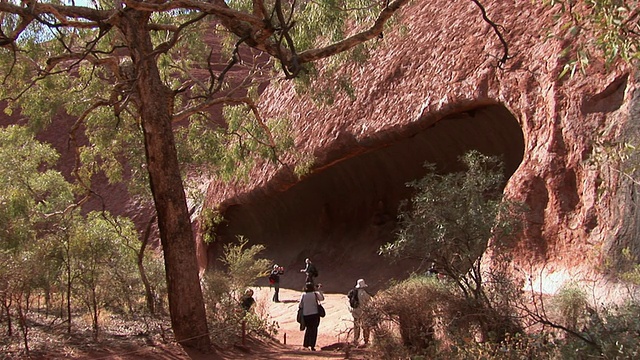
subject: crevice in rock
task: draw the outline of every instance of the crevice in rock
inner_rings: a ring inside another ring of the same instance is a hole
[[[629,74],[624,74],[613,81],[601,92],[590,97],[585,97],[581,109],[584,114],[597,113],[609,113],[618,110],[622,105],[624,101],[624,96],[627,86]]]

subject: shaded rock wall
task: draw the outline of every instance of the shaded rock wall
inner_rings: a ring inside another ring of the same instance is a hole
[[[370,283],[383,281],[389,277],[403,275],[409,268],[404,264],[389,264],[384,272],[370,271],[379,266],[381,260],[377,253],[379,247],[392,239],[396,226],[397,211],[401,201],[411,196],[411,190],[406,183],[425,175],[424,162],[438,164],[439,170],[445,172],[459,169],[458,158],[469,149],[476,149],[488,154],[504,156],[508,178],[521,162],[524,149],[523,135],[517,122],[503,106],[493,105],[446,117],[427,129],[417,132],[406,133],[390,142],[379,140],[368,145],[369,150],[352,157],[346,158],[313,173],[286,190],[273,195],[268,193],[256,194],[246,203],[240,202],[227,207],[225,213],[226,222],[218,229],[217,238],[227,241],[240,233],[256,243],[268,244],[267,255],[288,267],[300,266],[306,256],[311,256],[321,269],[328,289],[350,286],[341,280],[343,271],[354,271],[368,278]],[[301,276],[285,278],[283,285],[295,285],[296,280],[300,282]],[[342,280],[349,282],[356,281],[347,277]]]
[[[349,77],[355,89],[355,100],[339,92],[332,106],[322,106],[296,94],[287,82],[266,89],[261,109],[270,116],[288,116],[294,123],[298,149],[314,154],[316,161],[312,173],[299,180],[286,171],[266,164],[255,169],[250,184],[233,186],[211,182],[206,206],[219,208],[228,220],[218,230],[218,242],[210,245],[209,260],[216,260],[222,243],[241,233],[253,242],[267,244],[267,256],[297,272],[306,256],[315,260],[327,289],[343,290],[361,276],[376,284],[407,273],[410,264],[392,264],[375,254],[378,245],[392,239],[398,202],[410,195],[404,183],[420,175],[423,161],[436,161],[441,169],[455,169],[455,159],[464,151],[474,148],[505,156],[511,177],[505,193],[530,205],[525,233],[514,252],[514,266],[531,275],[535,281],[544,278],[543,290],[552,290],[569,277],[578,276],[592,280],[607,280],[599,267],[607,258],[615,258],[621,249],[628,246],[638,254],[638,225],[633,184],[625,183],[617,171],[591,162],[595,141],[619,139],[635,131],[638,108],[634,74],[622,64],[607,70],[596,58],[585,76],[558,78],[568,60],[559,55],[568,42],[562,29],[552,21],[553,10],[527,0],[484,0],[490,18],[504,27],[511,57],[504,70],[495,66],[503,48],[473,2],[432,1],[414,3],[402,12],[401,25],[386,33],[365,64],[350,64],[335,75]],[[301,287],[301,277],[285,276],[285,286]],[[321,79],[313,87],[335,86],[331,79]]]

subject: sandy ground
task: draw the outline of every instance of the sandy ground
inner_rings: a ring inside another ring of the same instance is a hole
[[[299,325],[296,321],[298,304],[302,291],[280,288],[280,303],[275,303],[271,300],[273,295],[273,289],[265,287],[263,288],[254,288],[254,297],[256,301],[256,312],[268,314],[271,320],[277,322],[279,328],[277,337],[280,342],[287,345],[302,348],[304,332],[299,330]],[[324,293],[325,299],[322,303],[326,310],[327,315],[321,321],[318,332],[317,348],[321,348],[348,341],[346,336],[351,335],[352,319],[348,306],[346,294]]]

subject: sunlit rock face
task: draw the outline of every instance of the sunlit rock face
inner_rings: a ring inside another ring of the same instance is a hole
[[[618,140],[636,132],[637,107],[635,75],[623,65],[606,68],[594,58],[585,75],[559,78],[568,59],[559,54],[573,40],[552,19],[553,11],[533,1],[483,0],[489,16],[502,27],[510,57],[504,68],[497,67],[497,59],[503,55],[503,47],[473,2],[432,1],[415,3],[403,11],[400,25],[385,33],[365,64],[349,64],[329,78],[320,78],[313,89],[335,88],[339,78],[349,78],[354,90],[353,98],[338,90],[332,105],[321,105],[295,93],[287,83],[273,85],[266,89],[260,108],[267,117],[286,116],[293,122],[298,150],[313,154],[316,162],[310,173],[299,180],[284,168],[266,164],[254,168],[249,185],[227,185],[211,182],[205,207],[220,209],[226,220],[216,231],[217,241],[207,249],[210,267],[220,255],[220,245],[240,235],[268,247],[264,254],[288,269],[283,286],[302,287],[303,277],[298,273],[305,257],[313,258],[321,272],[319,280],[332,290],[344,290],[362,276],[375,286],[412,271],[413,262],[394,264],[376,254],[380,245],[393,239],[399,202],[411,195],[406,183],[423,175],[423,162],[435,162],[441,171],[457,170],[456,158],[469,149],[504,156],[510,178],[504,194],[526,203],[530,209],[522,238],[513,251],[514,267],[531,275],[533,280],[546,279],[540,289],[551,291],[569,277],[603,275],[597,269],[606,259],[616,260],[622,248],[628,247],[638,254],[638,230],[632,186],[613,169],[593,161],[597,143]]]

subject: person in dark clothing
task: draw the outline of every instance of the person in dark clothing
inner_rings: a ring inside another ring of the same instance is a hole
[[[318,276],[318,272],[316,267],[315,266],[308,257],[305,260],[305,268],[299,271],[305,273],[306,275],[305,283],[314,283],[314,278]]]
[[[253,295],[254,293],[252,289],[247,289],[244,294],[240,300],[240,305],[245,312],[248,312],[255,303],[255,298],[254,300]]]
[[[428,275],[436,277],[438,276],[439,272],[436,268],[434,263],[433,262],[428,270]]]
[[[280,276],[284,274],[284,268],[279,266],[280,265],[275,264],[269,276],[269,280],[270,286],[274,287],[274,294],[272,300],[275,302],[280,302],[279,299],[280,280]]]
[[[313,352],[315,349],[320,321],[320,316],[318,308],[319,301],[324,301],[324,296],[321,291],[316,291],[316,287],[313,283],[307,282],[304,289],[304,292],[300,298],[299,307],[302,311],[305,327],[306,325],[303,343],[303,348],[310,348]]]

